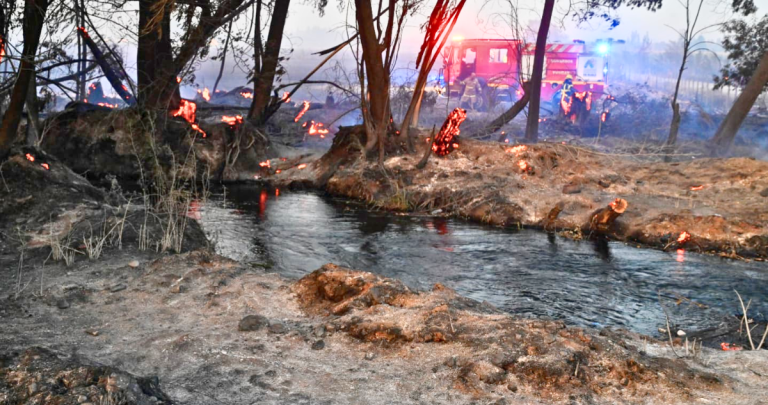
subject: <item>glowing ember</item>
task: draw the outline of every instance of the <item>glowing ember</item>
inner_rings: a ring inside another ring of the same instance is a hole
[[[307,164],[306,163],[302,163],[297,166],[297,169],[303,169],[307,167]]]
[[[685,231],[682,231],[677,239],[677,243],[679,244],[683,244],[691,240],[691,234]]]
[[[206,87],[205,87],[201,94],[201,95],[206,101],[210,101],[210,93],[208,88]]]
[[[518,165],[521,171],[523,172],[527,172],[531,170],[531,168],[525,160],[520,160],[519,162],[518,160]]]
[[[722,342],[721,345],[721,349],[724,351],[738,351],[743,349],[740,346],[733,344],[725,342]]]
[[[507,153],[512,153],[516,155],[528,149],[526,145],[518,145],[513,147],[505,149],[506,154]]]
[[[25,155],[26,159],[32,162],[36,161],[35,160],[34,156],[29,153],[26,153]]]
[[[290,96],[290,92],[286,92],[288,91],[284,92],[282,97],[281,100],[281,101],[285,103],[289,103],[291,99],[290,100],[289,94]]]
[[[568,116],[570,113],[572,103],[572,99],[571,97],[567,103],[564,97],[562,100],[561,98],[561,105],[563,112],[565,116]]]
[[[249,91],[248,92],[244,91],[242,91],[238,94],[242,95],[240,96],[247,99],[252,99],[253,97],[253,93]]]
[[[193,123],[191,125],[192,128],[202,134],[202,136],[204,139],[207,135],[205,131],[200,128],[197,124]]]
[[[182,81],[181,77],[176,76],[178,77],[176,77],[176,82],[179,83],[181,83],[181,79]]]
[[[270,161],[268,160],[261,162],[259,164],[260,167],[264,167],[269,168],[271,167]]]
[[[275,195],[276,197],[279,196],[280,192],[279,189],[276,188],[275,191]]]
[[[450,114],[442,126],[439,132],[435,137],[434,141],[431,148],[438,156],[445,156],[458,147],[457,138],[460,133],[460,125],[466,118],[466,110],[459,108],[455,108]]]
[[[196,103],[185,99],[181,99],[179,109],[171,112],[173,117],[181,117],[190,123],[194,123],[196,119]]]
[[[302,109],[295,118],[294,121],[294,122],[298,122],[310,107],[310,103],[309,101],[305,101],[304,100]]]
[[[690,189],[692,191],[699,191],[704,189],[705,187],[704,185],[701,185],[697,186],[691,186]]]
[[[310,121],[310,124],[308,132],[309,135],[320,135],[322,139],[323,137],[324,139],[324,135],[328,134],[329,130],[325,128],[323,123],[315,123],[314,121]]]
[[[0,39],[0,61],[1,63],[5,55],[5,43],[2,38],[1,36]]]
[[[232,116],[228,116],[224,115],[226,116],[222,116],[222,121],[228,123],[228,125],[233,126],[244,123],[243,122],[243,117],[240,115]]]
[[[282,170],[280,169],[278,169],[274,172],[277,174],[281,173]]]
[[[102,103],[97,103],[98,106],[106,107],[114,109],[115,108],[117,108],[117,106],[116,104]]]
[[[41,163],[41,166],[47,170],[50,170],[50,168],[48,164],[46,163]]]
[[[610,115],[610,113],[608,109],[601,114],[601,122],[606,122]]]

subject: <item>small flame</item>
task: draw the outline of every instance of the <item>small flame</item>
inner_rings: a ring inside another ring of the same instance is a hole
[[[320,135],[322,139],[323,137],[324,139],[324,135],[328,134],[329,130],[325,128],[323,123],[315,123],[314,121],[310,121],[310,126],[308,132],[309,135]]]
[[[677,239],[677,243],[679,244],[683,244],[691,240],[691,234],[686,231],[682,231],[684,232],[681,232]]]
[[[176,81],[177,83],[181,83],[181,79],[182,81],[181,77],[177,76],[176,77]]]
[[[238,94],[242,95],[240,96],[247,99],[253,99],[253,93],[249,91],[242,91]]]
[[[222,121],[227,123],[227,124],[231,126],[235,126],[243,123],[243,117],[240,115],[232,116],[228,116],[224,115],[223,117],[222,115]]]
[[[206,101],[210,101],[211,98],[210,95],[209,89],[206,87],[205,87],[201,94],[204,100],[205,99]]]
[[[307,164],[306,163],[302,163],[297,166],[297,169],[303,169],[307,167]]]
[[[50,170],[50,168],[48,164],[46,163],[41,163],[41,166],[47,170]]]
[[[526,172],[530,170],[530,166],[528,164],[525,160],[521,160],[517,162],[520,169],[522,172]]]
[[[0,61],[1,63],[5,55],[5,43],[2,37],[0,35]]]
[[[291,99],[290,100],[289,94],[290,96],[290,92],[286,92],[288,91],[284,92],[282,97],[281,100],[281,101],[285,103],[289,103]]]
[[[610,114],[609,110],[605,110],[601,115],[601,122],[606,122]]]
[[[298,122],[310,107],[310,103],[309,101],[305,101],[304,100],[302,109],[295,118],[294,121],[294,122]]]
[[[275,191],[275,195],[276,197],[280,195],[280,193],[279,189],[276,188]]]
[[[116,104],[102,103],[97,103],[98,106],[106,107],[114,109],[115,108],[117,108],[117,106]]]
[[[199,127],[198,124],[192,123],[191,126],[192,128],[202,134],[203,139],[204,138],[207,136],[206,132]]]
[[[704,185],[701,185],[697,186],[691,186],[690,189],[692,191],[699,191],[704,189],[705,187]]]
[[[512,153],[516,155],[516,156],[520,153],[528,149],[526,145],[517,145],[512,147],[505,150],[506,153]]]
[[[29,153],[26,153],[25,155],[26,159],[32,162],[36,161],[35,160],[35,157]]]
[[[280,169],[278,169],[274,172],[277,174],[281,173],[283,171]]]
[[[259,164],[260,167],[264,167],[269,168],[271,167],[270,161],[268,160],[261,162]]]
[[[190,101],[185,99],[181,99],[179,109],[171,112],[174,117],[181,117],[192,124],[196,119],[196,103]]]

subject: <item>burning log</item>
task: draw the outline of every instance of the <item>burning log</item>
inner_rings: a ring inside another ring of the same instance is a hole
[[[25,153],[25,157],[28,161],[33,162],[37,161],[36,160],[36,158],[30,153]],[[42,162],[38,164],[46,170],[50,170],[50,167],[48,163]]]
[[[682,231],[684,232],[681,232],[677,239],[677,243],[679,247],[683,245],[691,240],[691,234],[686,231]]]
[[[446,156],[455,149],[459,149],[458,136],[460,133],[460,125],[466,118],[466,110],[460,108],[456,108],[451,112],[442,126],[439,133],[436,136],[434,126],[432,132],[428,140],[433,139],[431,147],[426,150],[422,158],[416,166],[416,168],[421,169],[425,167],[431,152],[435,152],[439,156]]]
[[[628,209],[628,203],[625,199],[617,198],[606,207],[593,214],[590,223],[590,229],[594,231],[605,232],[610,229],[616,219]]]
[[[243,123],[243,118],[241,115],[229,116],[224,115],[223,117],[222,115],[222,122],[226,122],[227,124],[231,126],[235,126],[239,125]]]

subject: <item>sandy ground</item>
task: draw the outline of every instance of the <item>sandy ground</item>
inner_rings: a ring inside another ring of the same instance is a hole
[[[607,154],[565,143],[546,143],[519,146],[462,139],[460,148],[445,158],[432,156],[423,170],[415,167],[422,154],[393,156],[386,159],[383,172],[375,162],[354,158],[347,161],[324,183],[315,180],[328,172],[328,157],[309,163],[302,171],[295,165],[267,178],[277,186],[320,184],[330,193],[369,202],[373,206],[396,211],[425,211],[466,218],[501,226],[513,227],[524,226],[556,231],[573,238],[601,235],[640,246],[668,249],[682,249],[717,254],[728,257],[764,260],[768,254],[768,162],[748,158],[702,159],[671,163],[640,161],[638,156]],[[599,230],[592,221],[595,212],[606,207],[617,198],[627,200],[628,208],[611,226]],[[683,232],[691,235],[682,242],[676,242]]]

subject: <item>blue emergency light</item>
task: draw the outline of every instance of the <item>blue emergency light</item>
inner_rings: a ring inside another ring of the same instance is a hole
[[[604,43],[599,43],[597,46],[597,52],[602,55],[604,55],[608,53],[610,49],[610,45],[608,43],[602,42]]]

